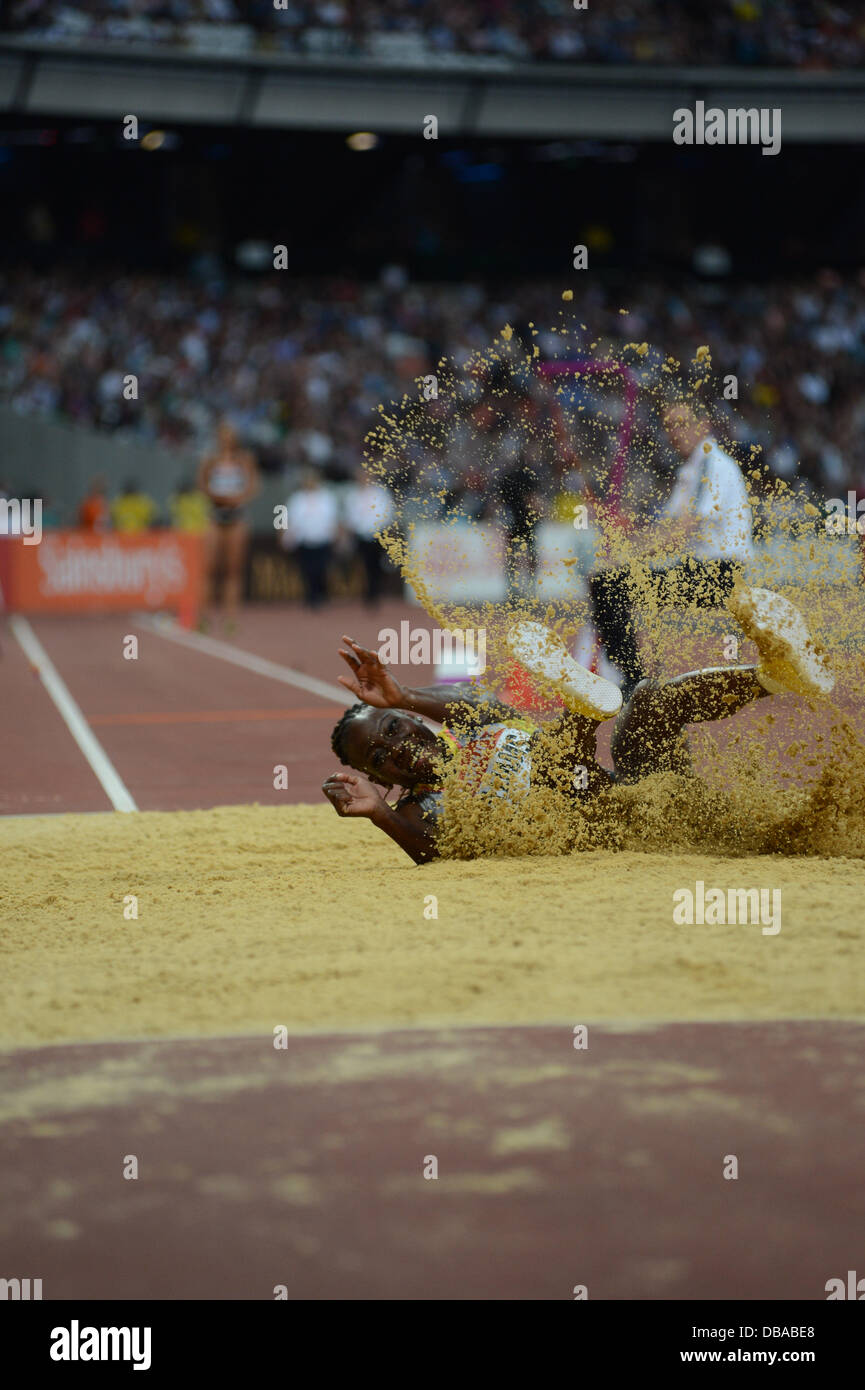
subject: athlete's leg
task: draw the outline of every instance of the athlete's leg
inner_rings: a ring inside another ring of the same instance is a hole
[[[616,686],[589,671],[574,660],[556,634],[536,622],[522,621],[510,629],[507,640],[510,651],[544,688],[556,692],[566,706],[565,714],[536,734],[532,744],[532,780],[572,794],[576,791],[592,791],[609,780],[609,775],[596,761],[596,732],[600,723],[616,714],[621,707],[621,694]]]
[[[769,694],[757,678],[755,666],[740,666],[691,672],[668,681],[644,680],[639,684],[616,720],[611,742],[611,751],[617,776],[622,780],[636,780],[651,772],[664,771],[690,772],[691,763],[685,732],[687,725],[726,718],[748,704]]]
[[[539,730],[531,744],[533,783],[553,787],[569,796],[582,793],[592,794],[610,782],[610,773],[597,762],[596,749],[597,730],[601,721],[568,710],[557,719]]]
[[[774,592],[738,583],[727,605],[760,651],[760,663],[758,667],[741,666],[690,673],[667,682],[647,681],[638,686],[619,717],[611,744],[617,775],[630,781],[653,771],[670,770],[687,771],[691,765],[684,733],[686,725],[727,717],[743,706],[770,693],[795,692],[813,700],[831,694],[835,681],[827,656],[811,638],[804,616],[789,601]]]
[[[597,730],[601,721],[571,711],[567,711],[550,723],[545,725],[541,731],[553,743],[561,744],[566,743],[579,762],[595,756]]]
[[[244,570],[249,538],[249,527],[245,521],[239,520],[224,528],[225,562],[224,597],[226,614],[231,620],[236,618],[242,594]]]
[[[225,612],[226,607],[230,565],[229,552],[231,524],[222,524],[218,526],[216,533],[214,602]]]
[[[217,588],[217,579],[219,544],[219,528],[215,523],[211,523],[204,535],[204,552],[203,561],[205,573],[205,609],[215,607],[218,601]]]

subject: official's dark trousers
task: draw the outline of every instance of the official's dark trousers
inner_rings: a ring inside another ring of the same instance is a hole
[[[326,543],[319,545],[297,545],[296,558],[300,570],[304,593],[304,602],[311,607],[315,607],[324,602],[327,596],[327,571],[331,556],[331,545]]]
[[[364,599],[366,603],[373,604],[377,602],[381,593],[383,579],[382,562],[382,548],[378,540],[370,538],[357,537],[358,550],[364,567],[365,585]]]
[[[626,697],[637,682],[644,677],[632,612],[641,599],[630,568],[622,568],[598,573],[589,580],[590,612],[602,645],[610,661],[621,670],[625,678],[624,693]],[[721,606],[732,591],[740,567],[737,562],[728,560],[705,561],[690,557],[677,565],[649,570],[648,583],[650,593],[660,607],[685,607],[708,608]]]

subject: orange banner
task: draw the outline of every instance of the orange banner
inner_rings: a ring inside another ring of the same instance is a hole
[[[200,608],[203,589],[203,537],[166,529],[128,535],[120,533],[95,535],[79,531],[45,531],[39,544],[28,546],[20,536],[0,536],[0,583],[7,611],[57,613],[138,609],[153,610],[170,609],[188,617]]]

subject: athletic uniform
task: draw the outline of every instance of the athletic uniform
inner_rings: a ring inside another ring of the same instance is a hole
[[[439,736],[451,757],[457,761],[459,782],[470,790],[472,795],[497,795],[516,802],[529,792],[531,780],[531,761],[530,746],[538,728],[529,721],[513,718],[507,723],[494,723],[470,734],[457,735],[443,727]],[[433,785],[419,785],[404,799],[416,801],[427,816],[438,819],[443,809],[443,790]]]
[[[243,495],[247,485],[247,475],[244,467],[228,459],[217,461],[212,467],[208,476],[208,489],[214,502],[215,512],[215,520],[218,525],[230,525],[242,517],[242,508],[232,504],[233,499]]]

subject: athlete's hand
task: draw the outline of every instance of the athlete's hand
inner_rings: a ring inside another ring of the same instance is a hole
[[[342,639],[350,650],[340,648],[339,653],[350,667],[351,675],[338,677],[338,681],[365,703],[380,708],[402,708],[406,697],[404,689],[391,675],[376,653],[364,648],[344,634]]]
[[[350,816],[371,817],[382,808],[386,808],[387,804],[377,788],[362,773],[333,773],[322,785],[323,791],[340,816]]]

